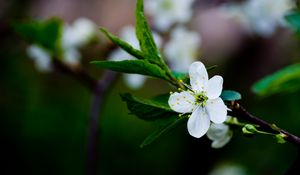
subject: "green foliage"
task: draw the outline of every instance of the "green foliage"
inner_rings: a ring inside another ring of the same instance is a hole
[[[147,137],[139,147],[143,147],[149,145],[163,134],[178,126],[179,126],[187,121],[187,117],[182,117],[178,118],[178,114],[171,110],[168,104],[168,99],[169,95],[161,95],[154,98],[150,100],[151,99],[144,99],[136,97],[130,94],[126,93],[127,94],[121,94],[121,97],[123,101],[127,103],[127,106],[130,111],[130,114],[134,114],[135,115],[139,118],[146,121],[153,121],[158,125],[158,129],[156,130]]]
[[[168,67],[164,61],[161,57],[158,49],[154,41],[151,31],[144,14],[143,0],[137,0],[136,7],[136,35],[140,45],[141,51],[134,48],[129,44],[113,35],[106,30],[102,28],[100,30],[114,43],[119,46],[124,50],[139,60],[129,60],[116,62],[108,61],[98,61],[91,62],[102,68],[110,69],[114,71],[126,73],[132,73],[146,75],[166,80],[173,84],[177,84],[176,80],[171,73]]]
[[[135,115],[139,118],[148,121],[158,120],[156,119],[171,117],[169,116],[174,115],[174,113],[170,108],[167,101],[164,100],[166,99],[160,98],[155,98],[151,100],[149,99],[144,99],[136,97],[130,94],[126,93],[127,94],[121,94],[121,97],[123,101],[127,103],[127,106],[130,111],[130,114],[134,114]]]
[[[240,93],[239,93],[235,91],[229,90],[226,90],[222,91],[222,93],[220,97],[225,101],[231,101],[240,100],[242,98]]]
[[[175,72],[173,71],[172,73],[174,77],[178,80],[184,80],[182,81],[186,82],[184,81],[189,79],[189,75],[186,73],[179,72]]]
[[[284,144],[282,143],[286,143],[286,140],[284,138],[287,136],[285,134],[281,133],[279,134],[277,134],[273,137],[276,139],[277,143]]]
[[[29,21],[14,25],[16,32],[20,34],[22,37],[30,42],[37,44],[48,50],[54,54],[56,54],[60,52],[61,48],[60,42],[62,33],[63,24],[61,20],[57,18],[51,18],[51,19],[43,21]]]
[[[290,24],[292,28],[293,28],[298,32],[296,33],[300,33],[300,13],[299,11],[297,12],[293,12],[285,16],[286,21]]]
[[[261,96],[267,96],[278,93],[287,92],[292,92],[300,89],[300,64],[295,64],[284,68],[264,78],[253,85],[252,88],[253,92]]]
[[[139,41],[140,47],[143,53],[147,54],[147,55],[151,56],[150,59],[151,59],[158,63],[161,63],[161,58],[157,47],[154,41],[151,30],[147,22],[146,18],[144,14],[143,0],[137,0],[136,7],[136,13],[135,11],[136,19],[136,34]]]
[[[165,71],[155,64],[152,64],[146,60],[126,60],[122,61],[96,61],[90,62],[101,68],[104,68],[112,70],[118,72],[128,73],[139,74],[150,76],[166,80],[168,80],[168,76],[167,76]]]
[[[157,139],[162,135],[177,127],[178,127],[183,124],[187,122],[188,118],[189,117],[182,117],[178,118],[178,116],[173,116],[163,125],[162,125],[156,130],[145,139],[140,146],[141,147],[142,147],[146,146],[150,144]]]
[[[100,29],[112,42],[120,47],[128,53],[138,59],[146,59],[146,56],[140,51],[132,47],[131,45],[124,41],[113,35],[105,29],[104,28],[100,28]]]

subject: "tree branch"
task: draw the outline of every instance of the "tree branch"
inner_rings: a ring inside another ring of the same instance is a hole
[[[116,78],[117,73],[110,71],[105,71],[102,76],[100,80],[98,82],[93,92],[93,96],[91,108],[89,127],[88,133],[87,158],[87,175],[97,175],[98,152],[99,146],[98,139],[99,133],[98,124],[100,116],[99,115],[101,112],[103,101],[106,95],[113,83]]]
[[[55,68],[63,73],[67,74],[71,76],[75,79],[82,83],[85,86],[90,90],[93,91],[97,84],[97,81],[86,72],[82,69],[78,68],[79,69],[72,69],[68,66],[64,64],[58,59],[54,58],[56,59],[53,59],[52,63],[54,67]]]
[[[96,175],[97,173],[98,156],[99,142],[98,143],[99,133],[98,124],[103,103],[105,96],[116,79],[117,73],[110,71],[104,71],[101,78],[97,81],[86,72],[82,69],[72,69],[68,66],[64,64],[58,59],[53,59],[53,66],[60,71],[69,75],[76,79],[89,89],[93,94],[91,105],[90,118],[88,129],[87,148],[87,166],[86,164],[87,171],[87,175]]]
[[[279,134],[281,133],[285,135],[284,139],[289,142],[300,148],[300,138],[280,128],[279,128],[275,125],[267,122],[261,119],[254,116],[247,111],[246,110],[245,108],[238,103],[236,102],[231,102],[233,103],[229,106],[232,111],[229,112],[229,114],[238,118],[243,119],[249,122],[259,125],[259,126],[263,131],[270,132],[275,134]]]

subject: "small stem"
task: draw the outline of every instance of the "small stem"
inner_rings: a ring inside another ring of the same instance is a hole
[[[259,125],[259,127],[263,130],[272,134],[279,134],[281,133],[287,136],[283,138],[285,139],[285,140],[293,144],[298,147],[300,147],[300,138],[280,128],[276,127],[277,128],[273,127],[276,125],[272,124],[271,124],[261,119],[254,116],[247,111],[246,110],[245,108],[238,103],[236,102],[232,102],[231,106],[229,107],[233,110],[228,112],[230,113],[229,114],[238,118],[243,119],[252,123]]]

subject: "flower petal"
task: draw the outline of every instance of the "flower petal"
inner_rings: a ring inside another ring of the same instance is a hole
[[[233,133],[232,131],[229,131],[224,137],[223,139],[213,141],[211,145],[213,147],[211,148],[219,149],[217,148],[222,148],[224,146],[231,140]]]
[[[168,101],[168,103],[172,110],[173,110],[180,113],[189,113],[193,111],[195,106],[195,98],[190,92],[185,91],[178,93],[176,92],[170,95],[170,97]]]
[[[227,116],[227,106],[226,106],[221,98],[217,98],[212,100],[211,99],[207,100],[206,107],[205,107],[209,116],[211,121],[215,123],[222,123],[226,120]]]
[[[219,97],[221,95],[223,87],[223,79],[222,77],[217,75],[218,76],[215,76],[208,80],[207,95],[208,98],[211,99],[215,99]]]
[[[189,134],[194,137],[199,138],[206,134],[210,126],[210,120],[208,115],[205,109],[206,108],[198,107],[192,114],[188,121],[187,126]]]
[[[207,137],[211,140],[219,140],[223,139],[228,132],[229,130],[229,126],[225,124],[221,123],[222,124],[218,124],[212,123],[207,133]]]
[[[189,68],[190,83],[191,85],[193,90],[197,92],[205,91],[208,81],[208,76],[207,71],[203,63],[198,61],[191,64]]]
[[[211,145],[213,149],[214,148],[220,148],[224,146],[231,140],[233,133],[230,129],[228,125],[222,124],[216,124],[212,123],[210,128],[209,129],[207,133],[207,137],[211,140],[213,141]]]

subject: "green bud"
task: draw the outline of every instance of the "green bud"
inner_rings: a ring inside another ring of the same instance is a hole
[[[286,142],[286,140],[284,138],[287,136],[285,134],[281,133],[279,134],[277,134],[274,136],[277,142],[278,143],[282,144]]]
[[[250,124],[246,124],[242,129],[243,133],[246,134],[253,134],[257,133],[258,130],[257,130],[255,126]]]

